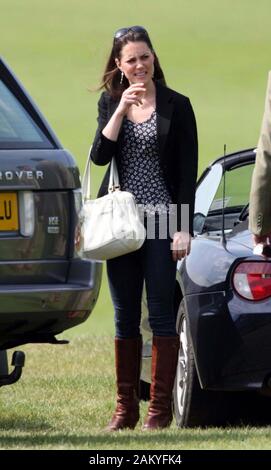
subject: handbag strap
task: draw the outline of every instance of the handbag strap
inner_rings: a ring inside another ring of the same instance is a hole
[[[110,166],[110,174],[109,181],[108,192],[113,192],[116,190],[120,190],[119,177],[116,162],[115,158],[113,156]]]
[[[88,199],[91,199],[90,186],[91,186],[90,181],[90,169],[91,161],[90,156],[92,145],[89,150],[88,156],[82,179],[82,185],[81,183],[82,189],[83,202],[84,201]]]
[[[87,162],[85,167],[82,179],[82,191],[83,199],[84,201],[90,199],[91,199],[91,158],[90,158],[92,146],[91,145],[88,154]],[[109,179],[108,192],[113,192],[120,189],[119,179],[117,167],[116,162],[114,157],[113,157],[110,164],[110,174]]]

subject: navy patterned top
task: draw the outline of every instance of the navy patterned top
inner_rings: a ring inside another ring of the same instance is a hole
[[[122,142],[120,164],[120,184],[122,190],[131,192],[135,197],[137,204],[144,205],[144,211],[148,213],[156,213],[167,212],[172,201],[166,185],[162,169],[158,152],[157,131],[157,117],[155,109],[148,120],[140,123],[135,123],[126,118],[123,120]]]

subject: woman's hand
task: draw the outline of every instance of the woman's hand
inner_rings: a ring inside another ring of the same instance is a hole
[[[122,94],[120,102],[117,109],[118,114],[125,116],[132,105],[134,105],[138,106],[142,104],[141,98],[140,97],[146,90],[143,83],[136,83],[138,84],[133,84],[126,89]]]
[[[142,83],[132,85],[123,92],[119,105],[103,130],[102,133],[105,137],[114,142],[118,140],[119,133],[121,128],[124,116],[126,115],[131,105],[140,106],[141,102],[140,96],[146,91]]]
[[[175,232],[174,237],[173,235],[172,250],[172,256],[174,261],[180,260],[181,259],[188,255],[189,255],[191,248],[191,237],[190,233],[182,231],[178,232]]]

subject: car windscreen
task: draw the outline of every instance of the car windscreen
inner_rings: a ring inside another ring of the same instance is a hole
[[[14,94],[12,93],[4,82],[0,79],[0,149],[37,148],[52,148],[52,144]]]
[[[224,229],[230,233],[234,226],[238,224],[240,221],[239,217],[249,200],[249,196],[252,173],[254,166],[253,162],[248,162],[250,163],[237,165],[231,168],[226,171],[218,186],[206,217],[201,221],[196,221],[203,232],[216,232],[220,235],[223,225],[222,219],[224,215]]]
[[[254,170],[254,165],[251,163],[244,165],[244,164],[230,168],[225,174],[225,181],[221,180],[209,210],[210,212],[222,209],[223,205],[223,193],[225,189],[224,202],[224,207],[230,211],[234,212],[235,208],[243,207],[247,204],[249,200],[249,196],[252,174],[253,168]],[[225,184],[225,188],[223,188],[224,183]]]

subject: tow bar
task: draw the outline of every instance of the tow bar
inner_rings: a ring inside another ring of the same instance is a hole
[[[22,369],[25,363],[25,353],[21,351],[16,351],[13,353],[12,360],[12,364],[14,368],[10,374],[2,375],[0,375],[0,387],[3,386],[12,384],[16,382],[20,379],[22,373]]]

